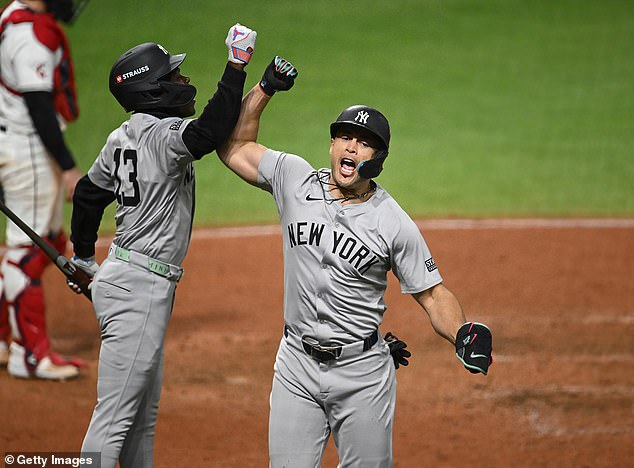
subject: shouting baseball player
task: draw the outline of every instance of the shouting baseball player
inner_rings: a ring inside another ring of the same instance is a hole
[[[388,154],[390,131],[387,119],[376,109],[366,106],[353,106],[344,110],[330,127],[330,169],[315,169],[298,156],[268,149],[256,142],[261,114],[274,92],[292,88],[297,72],[290,63],[277,56],[267,68],[260,82],[244,98],[240,117],[230,140],[217,152],[223,162],[244,180],[271,192],[277,205],[282,228],[284,257],[284,334],[276,357],[270,402],[269,449],[271,467],[319,467],[329,434],[333,435],[342,467],[392,467],[392,431],[396,392],[395,367],[389,344],[378,331],[386,306],[384,299],[388,271],[392,270],[400,282],[402,292],[410,294],[427,313],[436,332],[457,347],[455,352],[469,371],[486,374],[491,361],[491,334],[485,325],[466,321],[458,299],[443,285],[437,266],[417,226],[388,193],[372,179],[379,175]]]
[[[110,134],[94,164],[77,185],[71,223],[71,238],[75,254],[74,263],[94,277],[91,286],[92,299],[102,338],[99,361],[97,390],[98,398],[82,447],[82,452],[101,452],[101,468],[114,468],[118,460],[121,467],[151,467],[153,463],[153,442],[162,382],[164,340],[166,329],[172,310],[176,285],[184,271],[181,267],[189,245],[194,207],[195,175],[193,162],[211,152],[226,140],[238,119],[246,74],[244,70],[255,48],[256,32],[237,23],[230,29],[225,42],[229,51],[229,60],[216,92],[197,119],[184,119],[194,114],[196,89],[179,69],[186,54],[172,55],[158,43],[145,43],[132,48],[119,57],[111,69],[109,83],[111,92],[125,110],[134,112],[130,118]],[[107,257],[100,268],[95,261],[95,243],[104,208],[115,200],[117,229]]]
[[[0,19],[0,177],[6,205],[32,228],[36,233],[45,238],[60,251],[64,253],[67,239],[62,230],[64,191],[69,201],[81,174],[62,135],[67,123],[76,120],[79,112],[74,81],[73,65],[68,40],[58,21],[72,23],[79,11],[73,0],[14,0],[3,10]],[[44,295],[41,280],[44,268],[51,262],[14,223],[7,222],[6,234],[7,250],[1,266],[6,297],[11,317],[13,341],[10,346],[7,371],[13,376],[60,380],[77,377],[80,361],[63,357],[52,351],[46,328]],[[4,347],[5,336],[0,336],[0,355]]]

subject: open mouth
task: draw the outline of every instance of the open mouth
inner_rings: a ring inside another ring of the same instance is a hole
[[[348,177],[354,174],[356,167],[356,163],[350,159],[346,158],[345,158],[341,160],[340,165],[340,172],[343,176]]]

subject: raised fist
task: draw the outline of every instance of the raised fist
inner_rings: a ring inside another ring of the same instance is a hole
[[[271,96],[277,91],[285,91],[290,89],[294,85],[294,81],[298,74],[297,69],[288,61],[278,56],[276,56],[267,67],[260,82],[260,87],[267,95]]]
[[[228,61],[238,64],[248,64],[254,51],[257,34],[257,32],[239,23],[237,23],[229,29],[225,43],[228,48]]]

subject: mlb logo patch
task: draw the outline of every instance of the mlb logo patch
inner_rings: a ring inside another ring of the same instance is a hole
[[[437,267],[432,257],[431,259],[425,260],[425,264],[429,273],[437,269]]]
[[[182,125],[184,121],[181,118],[181,120],[174,122],[170,127],[169,126],[170,130],[178,131]]]

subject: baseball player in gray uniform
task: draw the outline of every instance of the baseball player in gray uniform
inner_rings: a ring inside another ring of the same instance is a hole
[[[367,106],[353,106],[344,110],[330,127],[330,169],[315,169],[298,156],[268,149],[256,142],[260,117],[271,96],[277,91],[291,89],[297,73],[293,65],[277,56],[267,68],[262,79],[243,100],[240,118],[229,141],[217,151],[223,162],[244,180],[271,193],[277,205],[282,228],[284,259],[284,334],[276,357],[270,403],[269,438],[270,466],[275,467],[319,467],[328,437],[332,434],[337,447],[341,467],[392,467],[392,432],[396,390],[395,367],[389,345],[378,330],[386,309],[384,297],[389,269],[398,278],[402,292],[411,295],[427,313],[436,332],[456,346],[457,355],[469,371],[486,374],[491,361],[491,334],[485,325],[466,321],[457,299],[445,286],[431,254],[417,226],[386,191],[373,180],[381,171],[388,152],[390,133],[387,119],[377,110]]]
[[[102,338],[99,360],[97,391],[98,399],[82,447],[82,453],[101,452],[101,468],[115,468],[118,459],[121,467],[153,467],[153,444],[162,380],[164,337],[172,310],[176,285],[184,271],[181,266],[189,245],[194,207],[195,175],[193,162],[217,148],[230,134],[238,118],[245,79],[244,66],[248,63],[255,46],[256,32],[237,23],[229,31],[226,41],[229,51],[229,60],[216,92],[197,119],[183,119],[194,114],[196,89],[179,69],[186,54],[171,55],[158,43],[144,43],[125,52],[112,67],[109,82],[111,92],[126,111],[133,111],[131,117],[109,135],[105,145],[87,174],[76,187],[71,225],[75,264],[94,276],[91,286],[92,299]],[[105,207],[116,200],[116,232],[106,260],[98,268],[94,255],[98,229]]]

